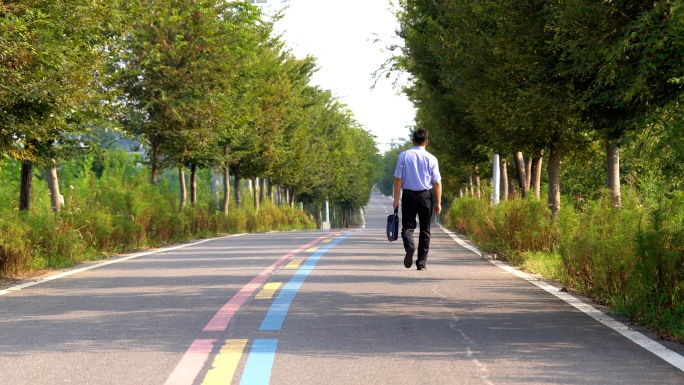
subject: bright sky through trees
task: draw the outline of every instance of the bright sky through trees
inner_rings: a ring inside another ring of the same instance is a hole
[[[267,9],[272,10],[287,7],[284,18],[275,27],[284,33],[284,38],[297,57],[303,57],[308,54],[316,56],[320,70],[314,77],[314,83],[328,89],[352,110],[356,119],[375,136],[380,150],[385,152],[393,138],[408,138],[409,127],[413,125],[415,110],[404,94],[398,96],[389,79],[381,78],[374,90],[370,90],[375,80],[372,75],[391,55],[383,49],[391,43],[401,43],[394,37],[397,24],[389,0],[268,0]]]

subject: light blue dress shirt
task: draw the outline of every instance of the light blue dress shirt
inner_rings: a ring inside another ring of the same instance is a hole
[[[402,179],[402,188],[413,191],[420,191],[432,189],[434,183],[442,181],[436,157],[426,151],[424,147],[419,146],[415,146],[410,149],[403,152],[399,155],[397,165],[394,176]]]

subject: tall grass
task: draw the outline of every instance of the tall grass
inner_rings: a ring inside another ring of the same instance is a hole
[[[0,171],[0,232],[0,274],[15,274],[22,271],[69,266],[81,261],[133,250],[230,233],[312,228],[315,224],[306,214],[288,207],[265,203],[257,214],[253,208],[237,208],[231,204],[228,216],[212,210],[208,201],[196,208],[188,207],[179,212],[179,206],[175,191],[165,180],[158,186],[150,186],[148,171],[126,152],[110,152],[105,159],[87,158],[65,163],[60,168],[60,186],[66,203],[59,215],[51,212],[49,196],[45,187],[43,171],[36,170],[33,189],[32,210],[28,212],[18,212],[18,163],[5,160]],[[100,177],[92,171],[94,163]],[[209,181],[205,180],[199,185],[208,185]]]
[[[579,291],[593,296],[603,303],[611,303],[625,294],[634,275],[637,260],[636,253],[636,238],[642,223],[644,211],[632,189],[625,189],[622,207],[618,209],[614,207],[613,198],[609,192],[604,192],[597,200],[586,203],[581,211],[574,211],[565,207],[558,219],[558,250],[563,259],[568,275],[567,285]]]
[[[447,215],[447,225],[468,236],[475,241],[481,250],[488,253],[498,253],[504,255],[510,260],[521,261],[525,252],[551,251],[554,232],[548,211],[542,203],[534,200],[514,200],[501,202],[498,206],[492,207],[485,199],[467,198],[455,200]]]
[[[543,204],[532,199],[508,201],[494,207],[485,200],[469,198],[456,200],[447,215],[447,226],[467,235],[485,252],[496,253],[514,263],[558,280],[576,292],[591,296],[596,300],[680,340],[684,339],[684,194],[677,194],[673,198],[657,202],[644,202],[633,188],[624,188],[621,208],[615,208],[610,192],[599,193],[596,199],[585,202],[579,207],[564,205],[557,219],[552,219]]]
[[[678,192],[673,198],[663,200],[658,208],[651,211],[648,217],[648,225],[639,230],[636,240],[636,252],[637,258],[636,269],[639,279],[635,281],[631,291],[631,295],[621,305],[628,313],[632,314],[642,322],[662,329],[684,340],[684,194]]]

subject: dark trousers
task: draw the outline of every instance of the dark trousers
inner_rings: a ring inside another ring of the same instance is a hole
[[[432,215],[433,205],[433,199],[431,191],[427,190],[418,192],[409,190],[403,190],[401,204],[402,202],[402,227],[401,234],[405,250],[411,247],[415,248],[413,233],[416,227],[416,217],[417,215],[420,223],[419,245],[417,249],[418,253],[416,265],[420,267],[424,267],[427,259],[430,241],[430,223]]]

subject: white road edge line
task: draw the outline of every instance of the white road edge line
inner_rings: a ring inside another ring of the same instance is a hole
[[[133,254],[129,256],[107,261],[84,267],[71,270],[36,280],[13,286],[6,289],[0,290],[0,296],[4,295],[24,289],[33,286],[69,276],[93,269],[109,265],[126,261],[148,255],[175,250],[208,242],[213,240],[244,235],[245,234],[235,234],[227,237],[222,237],[206,239],[196,242],[170,247],[157,249]]]
[[[486,256],[475,247],[468,244],[454,233],[438,224],[440,228],[460,245],[465,248],[472,251],[496,266],[521,278],[531,283],[562,300],[593,318],[604,325],[612,329],[643,348],[667,362],[678,369],[684,372],[684,356],[680,355],[639,332],[631,329],[626,325],[610,317],[592,306],[581,301],[568,293],[562,292],[558,289],[547,283],[539,280],[528,274],[499,261]]]

